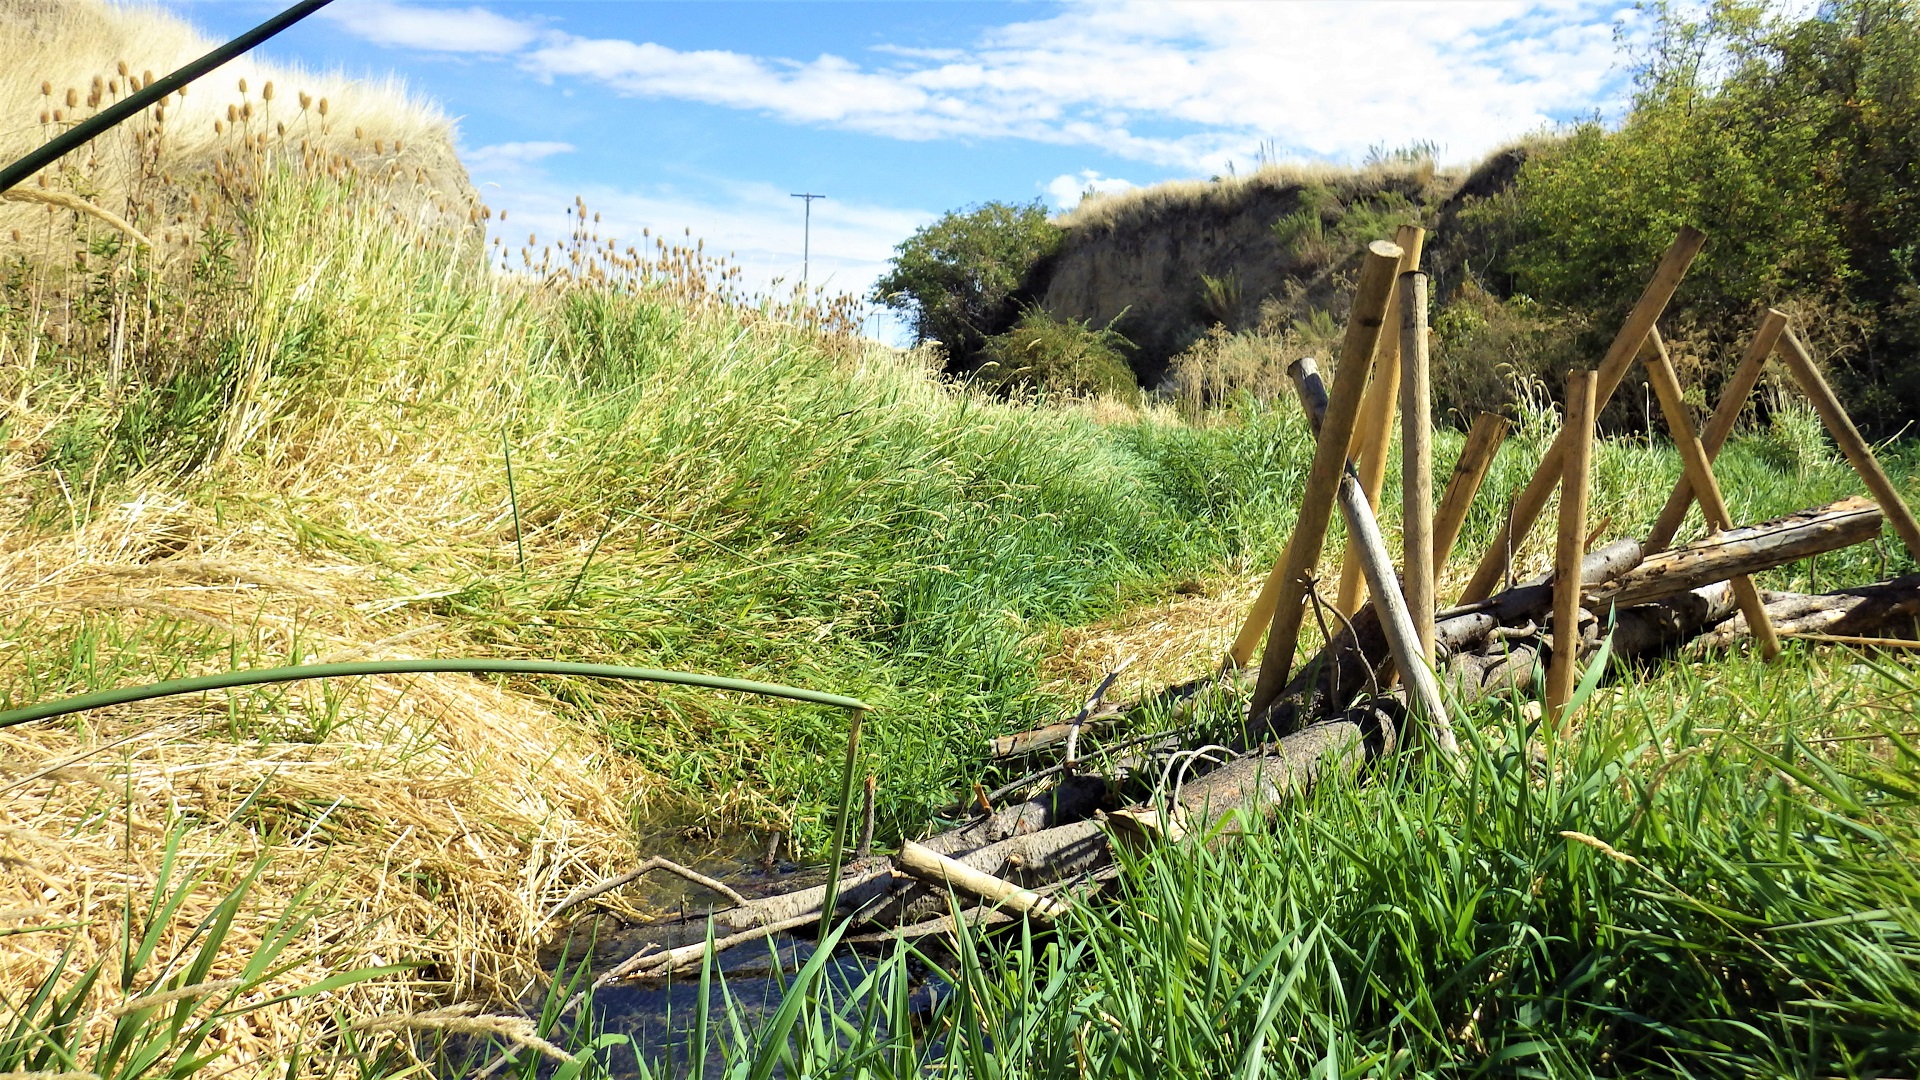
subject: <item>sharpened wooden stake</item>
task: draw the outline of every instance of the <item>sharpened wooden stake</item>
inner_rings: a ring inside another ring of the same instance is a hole
[[[1338,487],[1347,465],[1347,450],[1378,341],[1384,327],[1388,298],[1402,252],[1397,245],[1377,240],[1370,245],[1359,278],[1325,422],[1320,431],[1302,498],[1301,510],[1281,564],[1269,578],[1273,595],[1270,621],[1250,715],[1258,717],[1277,698],[1290,673],[1303,617],[1308,579],[1319,562]]]
[[[1787,324],[1787,315],[1770,308],[1748,345],[1734,374],[1725,387],[1712,417],[1700,438],[1702,448],[1708,463],[1714,461],[1733,429],[1763,371],[1766,362]],[[1644,553],[1651,556],[1669,547],[1683,522],[1696,490],[1684,472],[1643,544]]]
[[[1674,443],[1681,456],[1690,491],[1698,497],[1708,528],[1717,532],[1730,530],[1735,527],[1704,449],[1696,435],[1684,402],[1684,395],[1667,349],[1656,330],[1649,334],[1651,349],[1644,362]],[[1750,576],[1742,574],[1731,578],[1730,583],[1740,607],[1748,618],[1750,630],[1758,641],[1764,658],[1770,662],[1780,654],[1781,646],[1758,589]]]
[[[1052,921],[1065,911],[1066,905],[979,870],[965,863],[910,841],[903,844],[894,861],[896,866],[912,876],[937,888],[951,887],[976,896],[1002,907],[1032,915],[1043,920]]]
[[[1595,409],[1603,408],[1623,378],[1706,239],[1705,234],[1684,226],[1656,269],[1654,275],[1614,339],[1597,373]],[[1564,427],[1541,460],[1531,480],[1512,503],[1505,521],[1458,601],[1465,605],[1487,598],[1509,571],[1511,555],[1525,540],[1562,475],[1569,446],[1568,430]]]
[[[1553,651],[1547,677],[1546,704],[1549,715],[1563,734],[1567,728],[1565,709],[1574,689],[1580,645],[1581,571],[1586,533],[1597,377],[1594,371],[1570,371],[1566,391],[1565,421],[1559,442],[1565,445],[1557,537],[1553,616]]]
[[[1433,523],[1431,394],[1427,316],[1428,276],[1417,271],[1403,274],[1397,291],[1401,310],[1403,556],[1402,561],[1403,592],[1426,666],[1431,670],[1436,662],[1434,630],[1436,605]]]
[[[1396,245],[1379,240],[1370,245],[1357,287],[1341,353],[1329,423],[1318,438],[1303,497],[1301,514],[1287,547],[1268,576],[1224,664],[1229,671],[1246,666],[1265,633],[1285,627],[1286,642],[1271,639],[1263,661],[1260,685],[1268,684],[1268,659],[1281,668],[1270,689],[1269,699],[1285,681],[1286,667],[1290,667],[1301,619],[1305,577],[1317,564],[1365,383],[1382,329],[1394,275],[1402,252]]]
[[[1372,377],[1348,451],[1348,458],[1358,463],[1358,475],[1370,504],[1378,513],[1387,468],[1397,402],[1401,394],[1403,335],[1389,327],[1379,343]],[[1400,225],[1393,241],[1403,249],[1394,293],[1389,299],[1389,313],[1399,309],[1400,286],[1408,273],[1419,269],[1426,231],[1417,225]],[[1345,553],[1335,606],[1348,617],[1360,609],[1366,587],[1356,552],[1350,549]]]
[[[1444,492],[1433,525],[1433,572],[1436,578],[1440,577],[1450,559],[1460,531],[1493,461],[1509,430],[1510,422],[1497,414],[1481,413],[1474,420]]]
[[[1784,329],[1778,340],[1778,351],[1803,393],[1812,403],[1835,441],[1864,482],[1912,556],[1920,561],[1920,524],[1880,466],[1802,343],[1791,329]]]
[[[1441,751],[1454,758],[1460,751],[1431,662],[1425,659],[1416,626],[1392,569],[1392,561],[1352,463],[1347,462],[1338,497],[1353,549],[1358,551],[1376,613],[1393,661],[1408,689],[1410,699]],[[1300,359],[1288,368],[1310,423],[1319,427],[1328,408],[1327,394],[1312,359]]]

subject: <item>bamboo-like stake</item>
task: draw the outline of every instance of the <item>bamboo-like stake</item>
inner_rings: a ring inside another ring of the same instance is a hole
[[[1358,463],[1358,474],[1370,506],[1379,510],[1392,437],[1395,411],[1402,388],[1402,336],[1389,328],[1379,344],[1372,378],[1347,455]],[[1393,242],[1403,248],[1394,293],[1389,299],[1389,313],[1399,308],[1399,286],[1407,274],[1420,268],[1426,230],[1416,225],[1399,225]],[[1356,552],[1350,548],[1344,556],[1335,606],[1349,617],[1361,607],[1366,587]]]
[[[1831,435],[1862,479],[1912,556],[1920,561],[1920,524],[1883,470],[1798,337],[1788,327],[1778,338],[1778,351],[1805,396],[1811,401]]]
[[[1626,373],[1705,240],[1705,234],[1684,226],[1656,269],[1654,275],[1614,339],[1600,367],[1596,378],[1595,409],[1603,408]],[[1513,502],[1505,523],[1484,555],[1474,575],[1460,597],[1459,604],[1474,603],[1490,595],[1509,569],[1512,551],[1524,542],[1562,474],[1569,447],[1568,429],[1563,428],[1538,465],[1532,479]]]
[[[1416,625],[1392,571],[1392,562],[1374,515],[1351,461],[1347,462],[1338,496],[1353,550],[1358,552],[1376,613],[1394,663],[1438,747],[1449,756],[1457,756],[1460,751],[1430,659],[1426,658]],[[1319,426],[1328,407],[1326,391],[1312,359],[1301,359],[1288,368],[1310,423]],[[1431,628],[1432,617],[1430,608],[1427,622]]]
[[[1648,336],[1653,349],[1644,361],[1656,395],[1667,421],[1672,439],[1682,458],[1684,472],[1700,503],[1708,528],[1717,531],[1731,530],[1735,527],[1703,446],[1697,438],[1684,402],[1683,392],[1669,354],[1657,331]],[[1733,591],[1765,658],[1770,661],[1780,654],[1780,644],[1760,593],[1750,575],[1735,575],[1730,581]]]
[[[1849,635],[1832,635],[1809,632],[1786,632],[1785,637],[1821,644],[1836,644],[1870,648],[1893,649],[1920,649],[1920,640],[1882,637],[1868,637]]]
[[[1332,498],[1346,457],[1346,451],[1375,348],[1382,331],[1393,279],[1402,251],[1393,244],[1378,240],[1370,245],[1356,292],[1336,375],[1336,407],[1331,414],[1340,439],[1335,444],[1323,429],[1311,464],[1300,520],[1292,537],[1310,536],[1300,559],[1295,562],[1293,537],[1268,576],[1223,665],[1228,671],[1246,666],[1265,632],[1282,621],[1290,622],[1297,635],[1304,584],[1300,577],[1317,563],[1331,511]],[[1293,614],[1281,619],[1282,582],[1288,583]],[[1290,665],[1294,643],[1289,639],[1282,658]],[[1318,531],[1306,527],[1310,514],[1319,519]]]
[[[1594,371],[1570,371],[1566,391],[1565,421],[1560,442],[1565,443],[1554,582],[1553,651],[1547,677],[1546,708],[1555,723],[1564,733],[1568,718],[1563,714],[1575,684],[1580,638],[1581,563],[1583,558],[1589,494],[1597,376]]]
[[[1449,560],[1461,529],[1487,473],[1510,428],[1510,422],[1497,414],[1481,413],[1474,420],[1444,492],[1433,525],[1433,572],[1436,578],[1442,574]]]
[[[1428,289],[1427,275],[1417,272],[1403,273],[1398,291],[1401,311],[1402,453],[1403,538],[1402,571],[1404,596],[1427,668],[1435,665],[1434,618],[1436,607],[1433,524],[1431,395],[1427,317]]]
[[[1302,621],[1308,578],[1319,562],[1338,487],[1347,461],[1347,450],[1376,347],[1384,325],[1387,303],[1402,252],[1395,244],[1377,240],[1370,245],[1360,275],[1326,418],[1317,440],[1302,499],[1302,508],[1282,562],[1269,577],[1272,595],[1267,640],[1252,702],[1252,715],[1258,716],[1275,700],[1290,674]]]
[[[969,865],[910,841],[903,844],[893,863],[903,871],[936,888],[953,887],[998,905],[1051,922],[1065,911],[1065,904],[981,871]]]
[[[1769,309],[1748,345],[1733,376],[1724,389],[1712,417],[1699,438],[1708,463],[1714,461],[1734,427],[1762,373],[1766,362],[1787,324],[1787,316],[1777,310]],[[1644,552],[1650,556],[1668,548],[1684,520],[1695,491],[1688,476],[1683,473],[1643,545]]]

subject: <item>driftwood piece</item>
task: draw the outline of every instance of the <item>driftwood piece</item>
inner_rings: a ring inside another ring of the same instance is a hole
[[[735,905],[746,902],[745,898],[725,883],[668,859],[656,856],[646,860],[630,870],[577,890],[561,901],[549,915],[548,919],[556,918],[574,906],[629,884],[656,870],[664,871],[717,893]]]
[[[1065,911],[1066,905],[998,877],[983,872],[964,862],[933,851],[919,844],[908,842],[902,845],[894,860],[899,869],[936,889],[955,888],[1002,907],[1025,913],[1046,921],[1052,921]]]
[[[1353,776],[1397,749],[1405,707],[1395,698],[1373,698],[1350,710],[1341,718],[1309,725],[1252,754],[1239,757],[1170,793],[1166,806],[1121,811],[1108,817],[1117,832],[1147,843],[1209,832],[1232,814],[1247,823],[1269,815],[1286,797],[1304,790],[1332,771]]]
[[[1597,611],[1611,605],[1626,607],[1656,600],[1744,574],[1749,575],[1816,554],[1870,541],[1879,533],[1882,521],[1881,509],[1870,499],[1851,497],[1825,506],[1813,508],[1762,523],[1720,533],[1648,558],[1628,574],[1589,593],[1586,604]]]
[[[1006,807],[920,842],[931,850],[948,855],[979,848],[1015,836],[1029,834],[1092,816],[1109,796],[1109,783],[1100,776],[1075,774],[1064,777],[1060,783],[1024,802]]]
[[[1619,330],[1599,368],[1595,396],[1595,410],[1604,408],[1672,297],[1686,271],[1706,241],[1706,235],[1690,227],[1683,227],[1659,264],[1647,286]],[[1463,604],[1486,598],[1507,574],[1513,552],[1523,543],[1560,478],[1570,437],[1564,427],[1538,464],[1532,478],[1512,502],[1504,524],[1489,547],[1460,598]]]

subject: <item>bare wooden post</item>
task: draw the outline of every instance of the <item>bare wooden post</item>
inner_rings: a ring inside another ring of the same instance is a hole
[[[1707,237],[1692,227],[1682,228],[1612,343],[1598,371],[1595,396],[1596,411],[1610,399]],[[1484,555],[1474,575],[1460,597],[1460,603],[1473,603],[1488,597],[1509,569],[1510,552],[1523,543],[1561,476],[1569,448],[1569,429],[1563,428],[1538,465],[1531,480],[1514,501],[1501,530]]]
[[[1645,364],[1693,493],[1697,494],[1707,526],[1714,531],[1726,531],[1735,527],[1704,449],[1696,436],[1684,402],[1682,389],[1666,348],[1656,330],[1648,338],[1654,349],[1645,359]],[[1731,586],[1766,659],[1770,662],[1780,654],[1780,645],[1760,594],[1751,577],[1743,574],[1731,578]]]
[[[1779,352],[1805,396],[1811,401],[1835,441],[1864,482],[1912,556],[1920,561],[1920,524],[1880,466],[1802,343],[1790,329],[1785,329],[1778,340]]]
[[[1701,437],[1701,446],[1708,463],[1714,461],[1736,423],[1761,375],[1765,364],[1787,324],[1787,317],[1777,310],[1769,309],[1744,353],[1740,364],[1723,391],[1714,413]],[[1683,475],[1661,511],[1642,549],[1649,556],[1668,548],[1684,520],[1695,491],[1687,475]]]
[[[1403,336],[1390,330],[1382,337],[1376,357],[1373,375],[1347,455],[1358,463],[1358,475],[1370,505],[1378,511],[1387,467],[1396,403],[1401,391]],[[1348,616],[1359,610],[1364,597],[1365,584],[1356,553],[1350,547],[1344,557],[1335,607]],[[1399,286],[1407,274],[1420,268],[1425,230],[1413,224],[1398,227],[1394,241],[1403,250],[1394,294],[1387,310],[1392,312],[1398,306]]]
[[[1581,569],[1586,532],[1597,377],[1594,371],[1570,371],[1566,391],[1565,421],[1559,442],[1565,445],[1558,526],[1554,588],[1553,651],[1547,677],[1546,706],[1556,725],[1564,732],[1568,718],[1562,713],[1572,696],[1580,644]]]
[[[1371,243],[1361,272],[1324,425],[1320,430],[1302,499],[1301,512],[1277,576],[1270,576],[1274,591],[1271,619],[1252,706],[1256,716],[1275,700],[1290,672],[1303,615],[1308,578],[1318,564],[1338,485],[1347,461],[1347,450],[1377,343],[1382,333],[1391,286],[1403,250],[1383,240]]]
[[[1433,525],[1433,572],[1436,578],[1442,574],[1479,489],[1511,424],[1506,419],[1491,413],[1482,413],[1474,420],[1444,492]]]
[[[1436,604],[1433,529],[1430,359],[1427,322],[1428,284],[1425,273],[1403,273],[1398,290],[1401,311],[1403,552],[1402,557],[1403,592],[1427,667],[1435,665],[1434,620]]]
[[[1342,349],[1326,426],[1321,429],[1303,495],[1301,513],[1286,549],[1267,579],[1227,657],[1227,668],[1245,666],[1265,631],[1270,635],[1255,693],[1256,712],[1270,702],[1287,679],[1301,622],[1306,576],[1318,564],[1335,494],[1347,456],[1346,452],[1377,342],[1382,332],[1389,293],[1402,251],[1398,246],[1381,240],[1371,244],[1360,276]]]
[[[1458,756],[1459,749],[1431,661],[1426,655],[1407,602],[1393,576],[1391,559],[1355,469],[1347,462],[1338,497],[1353,550],[1358,552],[1371,595],[1371,600],[1396,667],[1400,671],[1410,697],[1439,748],[1449,756]],[[1310,423],[1319,427],[1328,408],[1326,391],[1312,359],[1301,359],[1288,368]],[[1429,608],[1428,623],[1431,628],[1432,612]]]

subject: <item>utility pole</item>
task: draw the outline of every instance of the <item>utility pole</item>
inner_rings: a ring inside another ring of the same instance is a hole
[[[802,198],[805,202],[805,210],[803,230],[803,289],[808,283],[810,254],[810,214],[812,200],[827,198],[823,195],[808,193],[794,193],[789,197]]]

